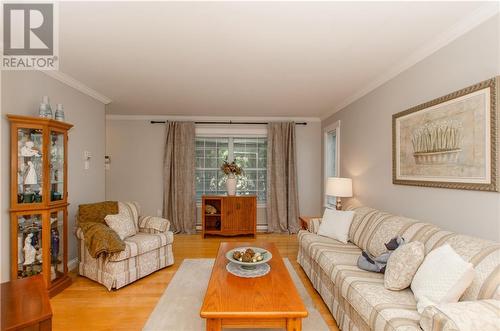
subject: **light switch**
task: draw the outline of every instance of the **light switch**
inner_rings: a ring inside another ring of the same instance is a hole
[[[90,166],[90,161],[92,157],[92,155],[90,151],[84,151],[83,154],[84,166],[84,170],[89,170]]]

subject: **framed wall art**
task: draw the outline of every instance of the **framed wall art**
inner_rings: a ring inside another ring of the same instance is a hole
[[[393,137],[393,183],[397,184],[488,191],[498,191],[498,110],[500,77],[495,77],[393,115],[392,121]]]

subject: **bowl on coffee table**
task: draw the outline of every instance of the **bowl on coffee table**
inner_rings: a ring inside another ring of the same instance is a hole
[[[272,258],[272,254],[265,249],[257,247],[238,247],[228,251],[225,256],[229,261],[239,265],[242,269],[253,270],[259,265],[269,262]]]

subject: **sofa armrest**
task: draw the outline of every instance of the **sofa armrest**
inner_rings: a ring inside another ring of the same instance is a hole
[[[80,227],[77,227],[75,231],[75,236],[76,234],[77,239],[82,240],[84,240],[85,239],[83,231]]]
[[[487,300],[465,301],[454,303],[443,304],[427,307],[423,312],[421,316],[420,325],[424,331],[446,331],[450,330],[457,331],[473,330],[490,331],[497,331],[500,324],[500,301],[492,299]]]
[[[155,233],[163,233],[168,231],[170,227],[170,222],[166,219],[160,217],[148,216],[143,216],[139,218],[139,228],[140,232],[150,233],[154,234]]]
[[[312,233],[317,234],[319,229],[320,223],[321,225],[322,218],[313,218],[308,222],[307,229],[308,231]]]

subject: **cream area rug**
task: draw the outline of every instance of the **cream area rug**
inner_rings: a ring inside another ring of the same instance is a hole
[[[151,314],[143,329],[149,331],[201,331],[205,330],[205,320],[198,315],[202,304],[214,261],[214,259],[185,259],[181,265]],[[285,257],[284,261],[294,283],[307,309],[309,314],[307,318],[303,319],[303,331],[328,331],[328,327],[318,311],[315,308],[312,300],[290,262]],[[269,330],[280,330],[278,329],[266,329]]]

